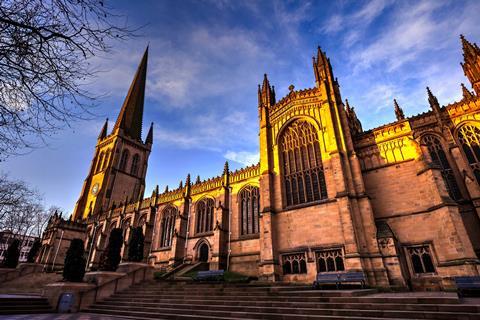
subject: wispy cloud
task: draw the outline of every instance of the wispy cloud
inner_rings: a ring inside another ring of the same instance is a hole
[[[240,152],[228,150],[224,155],[224,156],[227,160],[231,160],[246,166],[258,163],[259,159],[259,155],[260,156],[258,152],[252,152],[240,151]]]

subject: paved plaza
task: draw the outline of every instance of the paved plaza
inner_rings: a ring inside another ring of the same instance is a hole
[[[109,316],[94,314],[85,313],[59,314],[53,313],[51,314],[43,314],[33,315],[29,314],[21,315],[10,315],[0,316],[0,320],[61,320],[106,320],[123,319],[127,319],[116,316],[112,317],[113,316]]]

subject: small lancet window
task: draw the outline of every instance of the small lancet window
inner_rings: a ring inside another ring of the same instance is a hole
[[[435,273],[435,269],[429,245],[423,245],[421,246],[416,246],[408,247],[407,250],[410,257],[412,268],[414,273],[416,274],[431,273]]]
[[[282,263],[283,273],[286,274],[302,274],[307,273],[307,267],[306,263],[305,254],[303,253],[298,253],[294,254],[286,254],[282,256]]]
[[[135,176],[138,174],[139,162],[139,155],[137,154],[135,154],[132,159],[131,170],[131,174]]]
[[[104,151],[103,153],[102,151],[99,157],[97,162],[95,171],[96,173],[101,171],[102,169],[103,160],[105,155]]]
[[[343,253],[342,249],[331,249],[327,250],[316,251],[315,253],[317,264],[317,272],[332,272],[343,271],[345,270],[344,263]]]
[[[124,150],[121,157],[120,161],[119,170],[124,171],[126,170],[127,162],[128,162],[129,152],[128,150]]]

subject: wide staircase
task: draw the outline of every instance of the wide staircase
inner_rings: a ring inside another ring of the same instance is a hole
[[[39,296],[15,295],[0,295],[0,315],[25,314],[30,314],[51,313],[55,311],[53,309],[48,302],[48,300]]]
[[[452,320],[461,319],[476,320],[480,319],[480,304],[475,300],[466,303],[451,295],[441,296],[418,296],[407,294],[379,294],[372,290],[334,291],[312,290],[307,287],[287,286],[275,285],[277,286],[190,283],[182,282],[146,282],[132,287],[90,307],[86,312],[111,315],[124,318],[141,319],[293,319],[439,319]]]

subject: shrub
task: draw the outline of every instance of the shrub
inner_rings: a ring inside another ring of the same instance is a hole
[[[7,268],[16,268],[17,265],[19,260],[20,252],[20,241],[17,239],[13,239],[13,240],[10,244],[5,255],[4,262],[4,266]]]
[[[114,271],[116,270],[121,259],[120,252],[123,244],[123,240],[122,229],[116,228],[111,231],[103,262],[101,266],[101,270],[106,271]]]
[[[79,239],[73,239],[70,244],[70,246],[66,254],[65,260],[64,264],[63,275],[64,280],[72,282],[82,282],[85,273],[86,261],[84,254],[84,244],[83,240]]]
[[[139,262],[143,261],[144,242],[144,238],[143,231],[142,227],[137,227],[132,230],[131,240],[130,238],[130,240],[128,250],[128,261]]]
[[[33,243],[31,248],[27,256],[27,262],[32,263],[34,263],[39,251],[41,247],[41,243],[40,240],[36,239]]]

